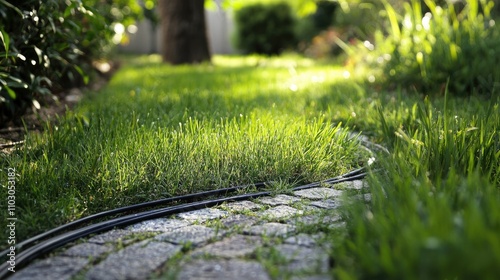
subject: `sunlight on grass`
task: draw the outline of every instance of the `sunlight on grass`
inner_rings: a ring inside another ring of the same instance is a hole
[[[161,63],[158,56],[129,57],[106,88],[98,92],[90,92],[75,111],[48,128],[43,135],[30,135],[26,148],[7,158],[7,164],[18,168],[24,189],[18,196],[19,215],[25,221],[18,236],[24,237],[85,215],[133,203],[234,185],[273,180],[294,184],[314,181],[336,176],[363,165],[367,157],[347,135],[345,124],[333,120],[328,116],[329,105],[323,104],[322,97],[333,95],[350,95],[349,91],[336,91],[333,84],[343,77],[340,68],[327,65],[315,65],[312,60],[295,57],[274,58],[254,57],[215,57],[213,64],[173,67]],[[46,212],[51,215],[33,215]]]
[[[384,172],[373,172],[367,181],[371,188],[345,192],[356,197],[368,191],[372,200],[366,204],[358,200],[341,209],[347,228],[327,230],[325,240],[330,241],[333,249],[330,253],[336,264],[332,271],[339,279],[381,278],[398,279],[420,274],[423,278],[454,279],[458,276],[489,276],[497,274],[500,257],[499,227],[500,135],[499,99],[473,96],[466,99],[450,95],[429,97],[415,92],[381,90],[351,79],[345,79],[342,67],[319,63],[293,56],[275,58],[226,56],[215,57],[213,64],[172,67],[161,63],[158,56],[127,57],[107,87],[98,92],[89,92],[77,109],[47,128],[42,135],[30,134],[24,149],[9,155],[1,155],[0,168],[15,166],[19,173],[19,185],[23,189],[15,195],[19,218],[18,236],[22,239],[76,218],[124,205],[199,191],[264,181],[280,181],[278,192],[293,185],[332,177],[364,165],[369,156],[347,134],[347,130],[360,132],[388,148],[390,154],[380,153],[373,169]]]

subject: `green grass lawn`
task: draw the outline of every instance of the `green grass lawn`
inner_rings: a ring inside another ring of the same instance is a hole
[[[18,173],[16,200],[18,222],[17,237],[22,239],[63,223],[94,213],[120,206],[205,190],[264,181],[280,181],[291,185],[320,180],[336,176],[363,165],[367,157],[360,153],[355,142],[349,140],[344,130],[347,126],[330,118],[326,113],[322,99],[334,95],[338,102],[360,97],[356,93],[331,90],[335,82],[342,79],[342,68],[329,65],[317,65],[312,61],[295,57],[268,59],[256,57],[215,57],[213,65],[172,67],[162,64],[158,56],[126,59],[123,67],[103,90],[89,93],[76,110],[52,125],[42,135],[30,135],[24,149],[2,158],[1,168],[15,167]],[[5,221],[6,210],[0,213]],[[2,192],[2,200],[7,192]]]
[[[369,204],[355,203],[342,211],[348,227],[340,240],[338,232],[332,232],[332,253],[337,265],[332,272],[340,279],[491,279],[500,274],[500,138],[499,96],[458,98],[452,95],[427,97],[413,92],[379,90],[348,77],[342,67],[291,56],[276,58],[248,57],[215,57],[212,65],[170,67],[161,63],[158,56],[127,58],[123,66],[104,90],[89,93],[77,109],[39,135],[30,135],[24,148],[10,155],[2,155],[1,168],[15,167],[18,172],[16,200],[19,238],[23,239],[52,227],[89,214],[133,203],[233,185],[272,180],[293,184],[324,179],[338,175],[363,165],[367,159],[355,142],[347,140],[346,129],[361,132],[389,149],[390,155],[380,154],[377,166],[382,172],[373,173],[368,180],[373,199]],[[6,220],[7,211],[0,211],[1,220]],[[5,202],[5,190],[0,197]]]

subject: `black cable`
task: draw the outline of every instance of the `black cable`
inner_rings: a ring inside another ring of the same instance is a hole
[[[184,202],[193,201],[200,198],[215,195],[222,195],[234,192],[249,187],[255,187],[259,188],[265,186],[265,183],[257,183],[257,184],[238,186],[215,190],[180,196],[156,200],[122,207],[98,213],[73,221],[45,232],[32,237],[19,243],[15,246],[17,250],[47,238],[55,234],[83,224],[89,222],[105,217],[130,211],[152,207],[177,201]],[[9,249],[1,251],[0,255],[3,256],[8,253]]]
[[[260,182],[262,183],[251,184],[202,192],[186,195],[162,199],[118,208],[94,214],[68,223],[32,237],[15,245],[16,251],[34,243],[45,239],[55,234],[83,224],[89,222],[105,217],[130,211],[147,208],[170,203],[177,201],[184,202],[193,201],[200,198],[216,195],[223,195],[235,192],[247,188],[252,187],[261,188],[271,183]],[[360,168],[334,178],[328,179],[324,181],[326,183],[330,180],[336,180],[344,177],[348,177],[364,171],[364,168]],[[10,250],[10,248],[1,252],[0,256],[5,256]]]
[[[133,214],[94,224],[56,236],[33,246],[22,252],[16,256],[16,266],[21,267],[32,260],[40,256],[75,240],[85,237],[89,235],[106,231],[116,227],[121,227],[147,220],[156,218],[215,206],[230,201],[238,201],[251,199],[272,194],[268,191],[254,193],[244,194],[230,197],[208,200],[146,211],[141,213]],[[93,215],[93,220],[96,217],[100,218],[109,215],[128,211],[132,208],[137,209],[159,204],[166,200],[172,201],[178,198],[190,199],[210,193],[218,193],[229,190],[234,191],[247,187],[248,186],[242,186],[199,193],[190,195],[165,199],[129,206],[107,211]],[[350,181],[363,178],[366,174],[363,167],[341,176],[322,181],[316,182],[301,186],[291,189],[294,191],[321,186],[323,184],[334,184],[346,181]],[[8,272],[7,267],[10,265],[6,262],[0,266],[0,278],[5,277]],[[89,217],[78,220],[76,224],[81,224],[80,220],[90,221]],[[259,183],[258,186],[265,186],[265,183]]]

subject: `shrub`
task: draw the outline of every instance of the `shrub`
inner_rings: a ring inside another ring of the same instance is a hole
[[[105,24],[89,8],[84,6],[81,1],[71,0],[64,2],[53,0],[47,1],[35,0],[18,2],[14,5],[4,0],[0,0],[0,16],[1,20],[0,29],[1,35],[0,42],[0,120],[3,125],[7,120],[17,117],[33,104],[37,105],[42,96],[50,95],[52,90],[65,84],[80,84],[87,80],[88,64],[84,63],[86,59],[83,49],[94,49],[98,43],[107,33],[97,33]]]
[[[287,3],[277,3],[275,4],[254,4],[246,6],[237,11],[235,15],[236,29],[236,47],[247,53],[257,53],[270,55],[279,54],[285,49],[292,46],[296,43],[294,32],[295,19],[292,14],[292,9]]]
[[[114,24],[131,24],[142,15],[142,9],[135,0],[102,1],[96,0],[81,1],[77,0],[60,1],[56,0],[33,0],[19,1],[13,4],[8,0],[0,0],[0,126],[6,125],[9,120],[16,119],[34,104],[37,108],[45,97],[49,97],[54,93],[70,87],[81,86],[88,81],[93,71],[92,62],[96,59],[101,58],[109,53],[113,45],[112,41]]]
[[[319,34],[313,37],[306,47],[303,48],[303,52],[306,56],[318,59],[339,55],[342,51],[338,44],[338,41],[348,38],[349,34],[349,30],[343,29],[333,28],[333,27],[320,32]]]
[[[315,58],[322,58],[329,57],[333,55],[337,55],[341,53],[341,49],[337,45],[337,41],[339,37],[344,38],[348,29],[334,27],[336,19],[335,15],[338,8],[338,3],[336,2],[322,0],[317,2],[316,3],[316,11],[304,17],[298,19],[296,26],[296,35],[299,41],[298,49],[306,55]]]

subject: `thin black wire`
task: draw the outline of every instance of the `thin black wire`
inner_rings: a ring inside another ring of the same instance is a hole
[[[216,206],[225,202],[246,200],[271,195],[269,191],[245,194],[222,198],[214,199],[157,209],[129,215],[94,224],[59,235],[35,245],[20,253],[16,257],[16,267],[21,267],[32,260],[42,255],[60,247],[72,241],[85,237],[89,235],[106,231],[116,227],[121,227],[147,220],[180,213]],[[123,207],[103,212],[72,222],[72,226],[114,214],[121,213],[131,210],[154,206],[164,203],[178,200],[184,201],[205,196],[236,191],[251,186],[256,186],[260,187],[268,185],[265,182],[253,185],[239,186],[235,187],[205,192],[184,196],[170,198]],[[359,168],[343,175],[333,178],[296,187],[292,189],[294,191],[317,187],[323,184],[332,184],[364,178],[366,175],[364,168]],[[6,262],[0,266],[0,279],[5,277],[8,272],[7,267],[10,265]],[[68,224],[49,231],[50,234],[37,235],[45,237],[68,228]]]

